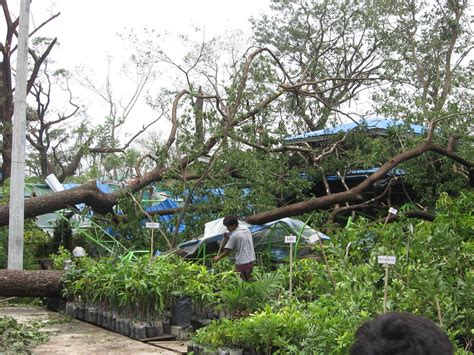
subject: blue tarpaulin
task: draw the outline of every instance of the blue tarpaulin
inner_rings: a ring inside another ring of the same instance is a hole
[[[144,209],[148,212],[153,212],[171,209],[177,208],[180,206],[173,200],[168,198],[161,202],[155,205],[146,208]],[[164,215],[160,216],[160,220],[168,226],[168,228],[167,228],[169,232],[173,232],[175,227],[172,220],[173,220],[173,215],[169,214],[171,215]],[[179,232],[183,232],[185,229],[185,224],[181,223],[179,227]]]
[[[357,123],[353,122],[342,124],[332,128],[327,128],[295,135],[284,138],[284,143],[292,143],[300,141],[311,140],[311,138],[320,138],[337,134],[342,132],[344,133],[357,128],[362,128],[368,130],[386,130],[391,127],[404,125],[404,122],[391,119],[377,118],[367,119]],[[425,129],[423,126],[414,124],[408,124],[409,128],[416,134],[422,134]]]

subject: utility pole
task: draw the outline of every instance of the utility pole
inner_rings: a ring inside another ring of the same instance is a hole
[[[8,269],[17,270],[23,270],[24,227],[24,190],[25,168],[26,112],[27,105],[26,101],[27,89],[28,40],[29,34],[29,22],[30,6],[31,0],[21,0],[18,37],[18,51],[16,73],[14,105],[13,129],[11,181],[10,190],[9,231],[8,256]]]

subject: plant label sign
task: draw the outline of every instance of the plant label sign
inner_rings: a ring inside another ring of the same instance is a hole
[[[381,264],[389,264],[393,265],[396,264],[396,257],[394,256],[378,256],[378,263]]]
[[[292,244],[296,243],[296,236],[294,235],[288,235],[290,236],[285,236],[285,243]]]
[[[392,207],[390,207],[388,212],[391,214],[396,215],[398,211],[398,210]]]
[[[160,223],[156,222],[146,222],[146,228],[152,229],[156,229],[160,228]]]

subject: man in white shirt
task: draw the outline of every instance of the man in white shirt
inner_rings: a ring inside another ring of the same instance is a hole
[[[223,244],[225,242],[224,251],[215,257],[214,260],[216,262],[229,255],[233,249],[235,252],[235,261],[236,265],[235,267],[236,271],[240,273],[241,278],[246,281],[250,280],[251,273],[256,259],[254,250],[253,241],[251,233],[247,227],[240,225],[236,216],[232,215],[224,218],[223,223],[230,233],[231,234],[224,234],[224,239]],[[228,240],[226,243],[226,237]]]

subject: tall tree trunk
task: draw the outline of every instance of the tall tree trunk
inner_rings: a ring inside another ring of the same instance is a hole
[[[3,180],[11,176],[11,164],[12,142],[12,129],[13,107],[13,103],[11,89],[9,77],[9,72],[10,67],[8,62],[1,62],[0,83],[0,107],[2,139],[2,158],[3,162],[2,167],[2,178]]]
[[[48,157],[45,150],[43,150],[39,152],[40,160],[41,176],[42,178],[46,178],[49,174],[50,173],[49,168],[50,165],[49,164]]]

